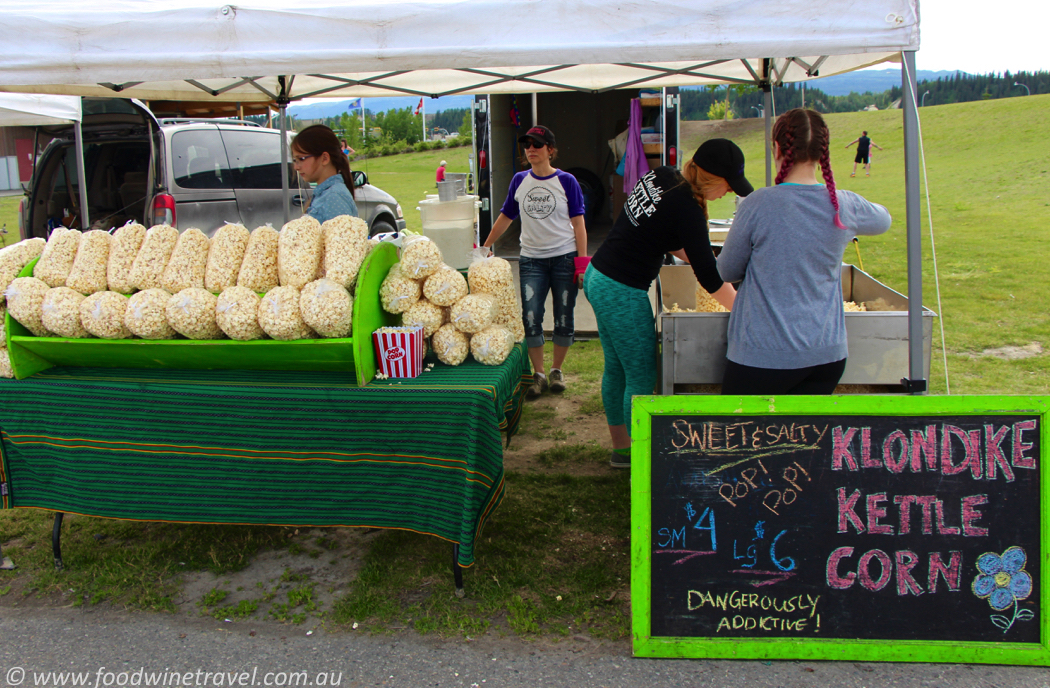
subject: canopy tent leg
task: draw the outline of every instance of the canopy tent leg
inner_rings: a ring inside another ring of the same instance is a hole
[[[278,76],[280,90],[276,100],[279,107],[280,130],[281,142],[280,148],[281,152],[281,182],[284,216],[284,223],[287,224],[290,220],[290,205],[288,172],[287,119],[287,106],[290,100],[287,94],[286,76]]]
[[[458,561],[459,551],[459,546],[458,543],[453,544],[452,559],[452,564],[455,588],[455,593],[458,598],[462,598],[465,597],[465,592],[463,584],[463,578],[462,569]]]
[[[90,229],[90,221],[88,209],[87,181],[85,171],[83,139],[81,122],[77,120],[74,124],[75,146],[80,204],[81,226],[81,231],[86,231]]]
[[[52,541],[53,553],[56,571],[61,571],[64,567],[61,554],[60,540],[61,534],[61,528],[64,515],[62,512],[56,512],[54,518],[54,523],[52,535]]]
[[[902,55],[903,125],[905,157],[908,284],[909,377],[901,380],[909,393],[920,394],[927,392],[927,381],[924,376],[922,316],[922,274],[920,188],[917,102],[916,97],[915,51],[904,51]]]
[[[763,93],[763,114],[765,133],[765,187],[771,187],[773,182],[772,168],[773,164],[771,136],[773,107],[772,86],[770,78],[771,59],[763,59],[763,79],[761,85]]]

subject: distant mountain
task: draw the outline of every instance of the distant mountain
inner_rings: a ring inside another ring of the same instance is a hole
[[[289,104],[288,113],[302,120],[319,119],[338,116],[347,111],[347,105],[354,99],[347,99],[303,104]],[[378,97],[361,99],[364,107],[374,113],[383,112],[393,109],[414,108],[419,104],[419,97],[409,96],[405,97]],[[448,96],[435,99],[427,97],[423,100],[425,111],[430,114],[450,109],[471,107],[473,96],[465,95],[461,96]],[[353,112],[360,112],[355,108]]]
[[[839,96],[847,95],[852,92],[862,94],[867,92],[876,93],[884,92],[894,86],[901,86],[901,68],[890,68],[877,70],[862,70],[816,79],[806,82],[807,86],[819,89],[828,95]],[[932,81],[937,79],[951,76],[955,74],[956,70],[916,70],[916,82],[926,80]]]
[[[840,96],[854,92],[861,94],[866,92],[879,93],[901,84],[901,71],[898,67],[886,69],[858,71],[811,80],[807,84],[829,95]],[[345,112],[350,99],[289,105],[288,112],[302,120],[309,120],[337,116]],[[417,96],[362,98],[364,106],[375,113],[408,107],[415,108],[419,101]],[[474,96],[461,95],[424,99],[426,112],[431,114],[444,110],[470,107]],[[931,80],[956,74],[953,70],[916,70],[917,80]]]

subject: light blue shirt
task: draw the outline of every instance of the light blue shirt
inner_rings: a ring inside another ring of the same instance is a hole
[[[337,173],[317,185],[314,190],[308,213],[321,223],[338,216],[343,215],[358,216],[358,210],[355,202],[341,175]]]

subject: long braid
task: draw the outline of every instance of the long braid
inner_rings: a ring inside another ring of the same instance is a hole
[[[815,129],[817,142],[820,148],[819,164],[821,168],[832,206],[835,210],[834,223],[837,228],[844,230],[848,229],[842,222],[840,216],[840,210],[835,183],[830,162],[829,141],[830,134],[827,126],[817,126]],[[824,124],[821,119],[820,124]]]
[[[795,144],[795,133],[792,128],[785,126],[780,137],[774,135],[774,140],[781,139],[779,142],[782,158],[780,168],[775,179],[775,184],[780,185],[790,172],[794,164],[795,152],[794,148]]]
[[[849,228],[843,224],[840,218],[840,211],[835,184],[830,163],[830,154],[827,146],[825,147],[822,154],[819,162],[830,197],[831,203],[835,210],[834,223],[837,228],[844,230]]]

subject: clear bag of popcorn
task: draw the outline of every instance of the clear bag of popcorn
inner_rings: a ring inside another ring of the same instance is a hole
[[[237,284],[238,276],[247,249],[251,234],[244,225],[228,223],[219,228],[211,239],[206,266],[204,286],[209,292],[218,293]]]
[[[155,288],[162,288],[161,279],[179,240],[179,231],[169,225],[155,225],[147,231],[141,247],[132,265],[129,281],[132,288],[140,290]]]
[[[412,279],[423,279],[433,274],[444,264],[439,247],[428,237],[414,235],[406,237],[403,241],[400,254],[400,261],[402,273]]]
[[[478,248],[472,262],[468,268],[468,280],[471,293],[485,293],[495,295],[508,288],[513,288],[513,274],[511,264],[504,259],[493,256],[483,257]]]
[[[203,289],[211,240],[198,228],[189,228],[181,233],[169,261],[161,277],[161,288],[173,294],[192,288]]]
[[[514,345],[513,337],[507,329],[499,326],[490,326],[471,336],[470,345],[471,353],[478,362],[487,365],[500,365],[505,361]]]
[[[30,261],[40,256],[46,244],[45,240],[38,238],[24,240],[0,250],[0,305],[5,303],[4,293],[10,284]]]
[[[280,285],[292,287],[298,290],[315,279],[321,257],[322,243],[321,224],[310,215],[305,215],[284,225],[279,233],[278,254],[278,269]]]
[[[79,245],[76,257],[64,285],[85,295],[107,290],[107,271],[110,246],[112,237],[108,232],[100,230],[92,230],[83,233]]]
[[[343,215],[330,219],[321,225],[324,239],[324,268],[325,278],[336,282],[349,289],[355,284],[359,269],[368,252],[368,227],[365,220],[347,215]]]
[[[426,279],[423,283],[423,294],[430,302],[440,306],[450,306],[468,293],[467,279],[459,272],[447,265],[443,265]]]
[[[424,337],[431,337],[447,320],[446,309],[422,298],[403,313],[402,321],[405,326],[412,326],[417,325],[424,328]]]
[[[308,283],[302,290],[300,296],[300,311],[304,322],[320,336],[330,338],[342,338],[349,337],[351,333],[353,302],[352,295],[340,284],[327,278]]]
[[[0,265],[7,264],[17,266],[19,271],[34,258],[40,257],[46,245],[46,240],[39,238],[26,239],[0,249]]]
[[[8,350],[6,349],[0,349],[0,377],[12,379],[15,377],[11,364]]]
[[[265,333],[274,339],[284,340],[313,339],[317,337],[316,333],[303,321],[300,308],[300,290],[290,286],[280,286],[270,290],[259,302],[258,321]]]
[[[207,340],[224,339],[225,335],[216,322],[216,313],[217,297],[203,288],[192,287],[182,290],[170,297],[165,308],[165,315],[170,326],[177,332],[190,339],[197,340]]]
[[[45,294],[42,304],[42,324],[49,331],[60,337],[73,338],[87,338],[89,335],[82,325],[80,314],[80,308],[85,296],[81,293],[69,287],[57,287],[51,289]]]
[[[450,308],[450,322],[463,332],[469,334],[477,333],[493,324],[498,311],[497,302],[495,297],[490,294],[480,293],[476,294],[469,294],[458,301]]]
[[[148,289],[134,294],[130,296],[124,318],[124,324],[132,334],[143,339],[152,340],[175,339],[176,332],[167,321],[166,308],[171,298],[171,294],[161,289]]]
[[[34,277],[20,277],[13,280],[5,291],[8,311],[12,318],[24,326],[35,336],[43,337],[51,335],[42,322],[42,307],[45,296],[50,287],[43,281]]]
[[[252,231],[242,264],[238,274],[237,285],[248,288],[258,293],[268,292],[279,284],[278,257],[279,233],[272,226],[267,225],[259,227]]]
[[[3,291],[0,291],[0,304],[6,303],[6,291],[13,280],[16,279],[23,268],[12,262],[0,261],[0,287]]]
[[[6,335],[6,317],[7,309],[6,305],[0,305],[0,348],[6,348],[7,344]]]
[[[131,338],[132,334],[124,323],[128,302],[128,297],[113,291],[102,291],[88,296],[81,302],[80,311],[81,322],[83,326],[90,334],[103,339],[124,339]]]
[[[420,299],[422,292],[421,284],[418,280],[410,279],[402,274],[400,263],[395,263],[390,269],[383,281],[380,288],[381,305],[386,312],[394,314],[403,313]]]
[[[229,338],[240,341],[248,341],[266,338],[265,332],[258,323],[260,298],[257,293],[246,287],[233,286],[227,288],[219,295],[216,306],[216,322],[220,328]]]
[[[53,230],[34,268],[33,276],[43,281],[50,287],[65,286],[66,280],[75,260],[82,234],[78,230],[59,227]]]
[[[469,336],[459,331],[452,324],[445,324],[440,327],[431,338],[431,346],[439,360],[446,365],[457,366],[463,362],[470,351],[470,340]]]
[[[124,294],[130,294],[135,290],[130,281],[132,265],[145,239],[147,229],[144,226],[130,220],[127,224],[117,229],[112,236],[110,243],[106,277],[109,290]]]

